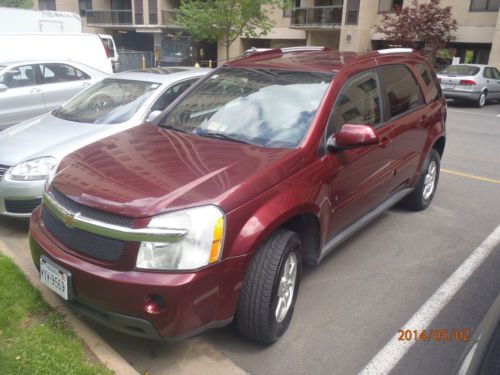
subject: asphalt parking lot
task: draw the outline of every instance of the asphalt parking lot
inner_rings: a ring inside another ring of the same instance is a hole
[[[187,356],[208,355],[220,362],[230,360],[244,371],[253,374],[353,374],[363,370],[384,346],[392,341],[399,330],[448,278],[500,224],[500,104],[490,104],[480,110],[466,105],[450,103],[448,109],[448,136],[437,193],[432,204],[426,211],[413,214],[394,207],[331,254],[318,267],[305,269],[300,292],[291,326],[286,335],[271,348],[255,344],[240,337],[232,326],[207,332],[195,338],[178,343],[160,343],[124,336],[96,326],[98,333],[141,373],[159,374],[168,372],[169,366]],[[429,327],[452,330],[459,328],[474,330],[500,291],[500,246],[497,245],[486,259],[444,307],[439,310]],[[461,342],[434,342],[415,343],[392,369],[393,374],[442,374],[452,372],[465,345]],[[27,227],[26,223],[2,218],[0,222],[0,237],[10,247],[25,251]]]

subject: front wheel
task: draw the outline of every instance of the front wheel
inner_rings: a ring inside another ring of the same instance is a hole
[[[236,323],[239,331],[248,338],[265,343],[272,343],[278,340],[288,328],[292,317],[300,283],[301,269],[301,242],[297,234],[289,230],[280,229],[275,232],[257,252],[252,260],[243,282],[240,298],[236,314]]]
[[[416,211],[423,210],[429,206],[434,196],[437,187],[440,171],[440,155],[434,148],[430,152],[422,174],[417,183],[414,190],[402,200],[401,205],[406,208]]]

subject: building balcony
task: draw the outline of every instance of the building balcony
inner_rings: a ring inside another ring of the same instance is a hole
[[[342,1],[336,1],[339,5],[326,6],[304,7],[294,8],[292,11],[291,28],[306,29],[328,29],[340,27],[342,23],[342,14],[343,8]]]
[[[132,10],[111,10],[107,11],[87,10],[86,14],[87,22],[87,26],[113,26],[117,25],[124,26],[130,26],[134,25],[133,18]]]

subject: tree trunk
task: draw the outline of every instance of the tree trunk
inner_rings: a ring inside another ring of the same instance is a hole
[[[226,62],[229,61],[229,57],[230,43],[228,39],[227,39],[225,44],[226,50]]]

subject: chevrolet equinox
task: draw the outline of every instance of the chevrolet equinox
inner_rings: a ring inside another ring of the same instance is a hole
[[[42,204],[33,214],[30,226],[31,253],[43,283],[62,297],[81,314],[126,334],[158,339],[175,339],[191,336],[209,328],[225,326],[233,321],[243,336],[269,344],[280,338],[290,324],[300,284],[302,264],[316,265],[334,248],[395,203],[413,210],[423,210],[431,203],[437,186],[445,141],[446,106],[436,75],[425,59],[415,52],[401,49],[381,50],[363,54],[331,52],[325,49],[304,47],[260,52],[225,64],[192,86],[154,121],[111,136],[74,152],[63,160],[51,184],[46,187]]]

